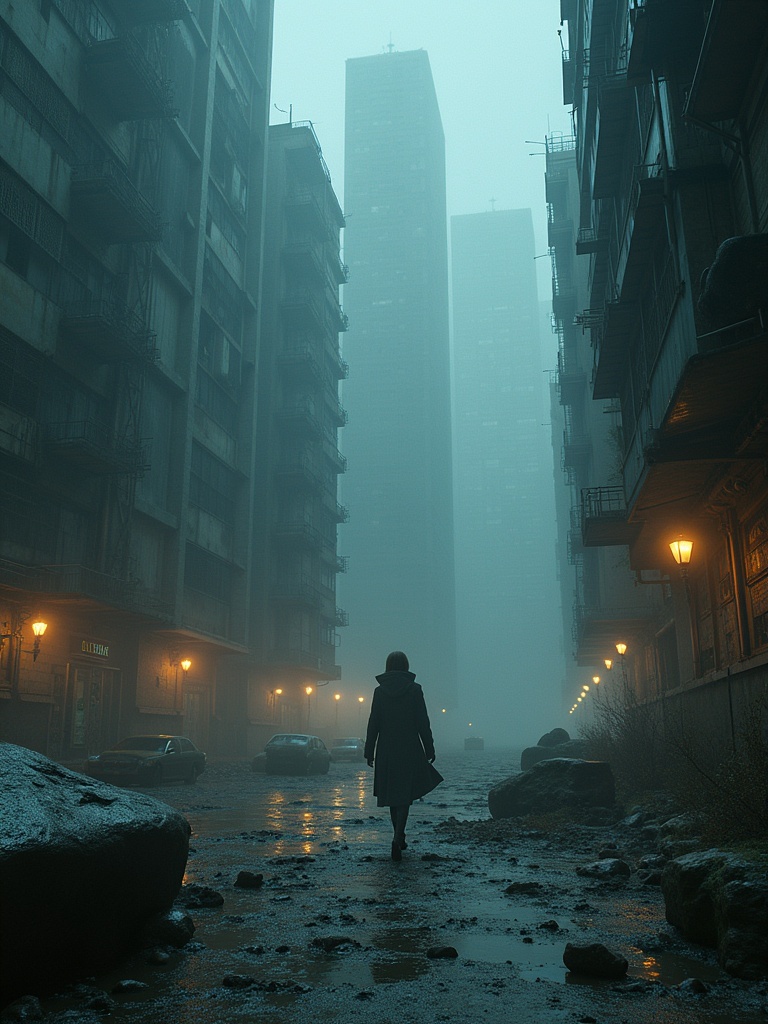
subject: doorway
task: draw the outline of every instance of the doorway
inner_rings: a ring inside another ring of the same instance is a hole
[[[65,755],[87,757],[111,746],[119,739],[121,676],[120,671],[86,664],[70,664],[65,732]]]

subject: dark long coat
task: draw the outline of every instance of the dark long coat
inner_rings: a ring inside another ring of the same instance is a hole
[[[400,806],[409,804],[433,790],[444,779],[429,761],[435,757],[434,744],[422,688],[415,680],[415,675],[407,671],[390,671],[376,677],[378,685],[374,692],[366,737],[365,760],[374,760],[374,792],[378,806]]]

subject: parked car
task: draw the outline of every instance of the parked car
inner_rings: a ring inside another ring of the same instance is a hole
[[[273,736],[268,742],[265,748],[267,774],[324,774],[328,772],[331,758],[329,752],[322,739],[314,735],[281,733]]]
[[[344,738],[339,738],[334,740],[330,750],[332,760],[337,761],[361,761],[364,757],[364,741],[358,737],[348,737]]]
[[[85,766],[85,773],[106,782],[155,786],[165,781],[176,780],[193,783],[206,767],[206,755],[201,751],[186,737],[161,734],[130,737],[122,740],[111,749],[90,757]]]

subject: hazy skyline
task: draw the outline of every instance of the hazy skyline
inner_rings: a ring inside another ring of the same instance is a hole
[[[343,196],[345,62],[349,58],[374,55],[392,46],[398,50],[427,49],[430,59],[446,140],[448,216],[492,209],[532,208],[537,254],[547,253],[546,205],[544,191],[544,136],[549,132],[571,133],[570,119],[562,101],[559,0],[546,0],[534,6],[524,0],[483,0],[482,6],[463,0],[331,0],[275,0],[271,121],[287,120],[285,112],[292,109],[293,119],[313,121],[338,197]],[[547,297],[550,273],[547,259],[537,263],[540,296]]]

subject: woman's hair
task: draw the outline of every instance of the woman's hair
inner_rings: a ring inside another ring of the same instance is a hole
[[[409,671],[409,662],[407,656],[401,651],[394,651],[389,654],[386,660],[386,671]]]

